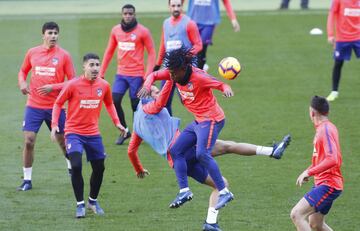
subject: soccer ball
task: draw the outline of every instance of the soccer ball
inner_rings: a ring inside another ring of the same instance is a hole
[[[226,79],[231,80],[235,79],[241,71],[241,66],[239,62],[236,58],[232,57],[227,57],[223,59],[222,59],[219,64],[218,67],[218,71],[221,76]]]

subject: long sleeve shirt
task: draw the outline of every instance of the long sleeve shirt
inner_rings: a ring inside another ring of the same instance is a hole
[[[30,91],[27,100],[27,106],[42,109],[51,109],[64,84],[65,75],[69,80],[75,77],[75,71],[70,54],[65,50],[58,46],[51,48],[50,49],[42,45],[29,49],[26,54],[18,75],[18,82],[19,84],[27,79],[28,74],[31,70],[31,75],[29,87]],[[41,95],[37,93],[36,89],[48,84],[52,85],[53,91],[45,95]]]
[[[314,176],[315,184],[316,186],[321,185],[326,185],[332,187],[339,190],[343,190],[343,178],[341,172],[342,157],[339,143],[338,132],[334,124],[327,120],[322,122],[316,126],[316,133],[314,139],[314,150],[312,158],[312,163],[308,170],[309,176]]]
[[[67,100],[68,102],[67,117],[65,125],[65,134],[69,134],[72,133],[82,135],[96,135],[100,134],[98,126],[99,118],[103,102],[112,120],[115,125],[120,125],[120,122],[113,104],[110,86],[105,80],[98,78],[93,81],[89,80],[82,76],[68,82],[56,100],[53,108],[52,119],[52,127],[58,126],[58,122],[61,108]]]

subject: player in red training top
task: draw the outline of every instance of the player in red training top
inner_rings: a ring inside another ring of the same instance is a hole
[[[206,57],[207,47],[212,44],[212,40],[213,34],[217,25],[219,24],[221,19],[219,2],[221,0],[189,0],[187,15],[196,22],[199,32],[201,36],[203,46],[201,52],[198,53],[198,68],[203,69],[207,72],[208,66],[204,64],[206,63]],[[228,16],[231,21],[232,26],[234,31],[236,32],[240,31],[240,27],[239,23],[236,18],[236,15],[232,7],[230,0],[222,0],[226,10]]]
[[[221,208],[233,199],[233,194],[229,191],[224,182],[219,168],[211,153],[218,135],[225,124],[225,115],[212,92],[213,88],[222,91],[225,97],[230,97],[234,95],[229,85],[224,84],[208,74],[192,65],[195,57],[188,48],[182,47],[166,53],[165,60],[165,65],[166,69],[155,72],[148,76],[144,84],[143,88],[139,93],[140,97],[149,94],[151,84],[156,80],[167,80],[171,79],[175,82],[182,99],[183,104],[195,117],[195,121],[187,126],[170,149],[170,153],[174,163],[174,168],[179,186],[180,191],[175,200],[171,203],[170,207],[177,207],[192,198],[192,193],[188,186],[187,176],[186,151],[196,144],[196,157],[200,163],[209,173],[214,182],[219,193],[219,199],[215,208],[217,210]]]
[[[309,109],[310,117],[315,127],[316,131],[313,143],[314,145],[314,150],[312,158],[312,163],[297,179],[296,184],[300,186],[312,176],[314,176],[314,186],[310,192],[306,193],[302,199],[295,205],[291,212],[291,217],[298,231],[317,230],[332,230],[325,222],[325,216],[329,211],[333,202],[341,193],[343,189],[343,178],[341,172],[342,158],[337,129],[334,124],[329,121],[328,117],[329,109],[329,105],[326,99],[318,96],[314,96],[311,101],[311,105]]]
[[[191,50],[192,54],[197,55],[201,51],[202,47],[202,43],[200,35],[197,27],[195,22],[191,20],[188,16],[182,13],[183,7],[183,0],[169,0],[169,7],[171,16],[164,21],[163,25],[158,57],[154,71],[159,70],[162,64],[164,59],[165,53],[175,49],[178,49],[183,46]],[[172,90],[168,101],[166,107],[171,116],[172,114],[172,109],[171,105],[175,88],[175,84]],[[165,81],[161,81],[161,87],[164,87]],[[197,62],[193,64],[197,67]]]
[[[103,61],[100,72],[100,75],[103,79],[114,52],[117,47],[117,70],[112,90],[113,94],[113,99],[116,110],[121,123],[129,130],[126,123],[125,116],[122,106],[122,100],[128,88],[133,113],[135,111],[139,101],[136,95],[143,83],[143,79],[152,72],[155,62],[156,55],[153,40],[150,31],[145,27],[137,22],[135,12],[135,8],[132,4],[127,4],[122,7],[122,19],[120,24],[113,27],[109,39],[107,47],[105,51]],[[126,138],[120,135],[116,141],[116,144],[122,145],[125,139],[129,138],[132,135],[128,131]],[[145,74],[144,72],[144,48],[146,49],[148,54],[147,59],[147,66]]]
[[[104,167],[104,160],[106,156],[100,133],[98,127],[98,123],[103,101],[113,122],[120,132],[125,135],[125,129],[120,123],[114,106],[112,100],[110,85],[104,80],[98,77],[100,66],[99,58],[96,54],[88,53],[83,58],[83,65],[84,75],[70,81],[61,92],[54,105],[52,116],[52,125],[51,138],[55,141],[55,136],[59,129],[58,123],[60,111],[66,101],[68,101],[67,119],[65,126],[65,131],[67,154],[70,160],[72,169],[71,179],[74,192],[77,201],[76,216],[78,218],[85,217],[85,205],[83,196],[84,184],[81,171],[82,167],[82,151],[86,151],[87,160],[90,161],[92,168],[92,174],[90,180],[90,192],[88,202],[88,208],[94,211],[95,214],[102,215],[104,212],[97,201],[98,196],[103,177]]]
[[[333,0],[328,16],[327,24],[328,42],[334,46],[334,63],[332,75],[332,90],[326,99],[329,101],[334,101],[339,96],[338,89],[341,76],[341,72],[344,61],[349,61],[351,57],[352,50],[354,50],[356,56],[360,59],[360,0]]]
[[[32,167],[34,159],[34,148],[37,134],[44,120],[49,129],[51,125],[51,115],[54,102],[64,84],[65,78],[71,79],[75,76],[75,72],[72,60],[69,53],[57,45],[59,33],[59,26],[54,22],[47,22],[42,26],[43,41],[42,45],[29,49],[26,54],[18,75],[18,82],[20,90],[23,94],[28,96],[24,115],[23,128],[25,142],[23,152],[23,168],[24,180],[21,186],[16,189],[20,191],[25,191],[32,188]],[[61,110],[59,128],[59,133],[56,134],[56,139],[64,153],[66,155],[64,136],[65,111]],[[29,86],[26,79],[31,70],[31,76]],[[71,171],[70,162],[66,159],[68,164],[69,172]]]

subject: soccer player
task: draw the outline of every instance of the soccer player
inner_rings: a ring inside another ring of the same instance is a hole
[[[23,169],[24,179],[22,184],[16,189],[19,191],[26,191],[32,189],[32,167],[34,159],[34,148],[38,132],[44,120],[49,129],[51,125],[51,116],[53,105],[58,95],[64,84],[65,78],[71,79],[75,76],[75,72],[72,60],[70,54],[64,49],[57,45],[60,30],[58,24],[54,22],[46,22],[42,28],[42,37],[43,41],[42,45],[29,49],[26,54],[22,65],[18,74],[18,85],[23,95],[27,95],[27,101],[24,115],[23,126],[24,139],[23,160]],[[65,156],[66,154],[64,135],[65,112],[62,108],[60,115],[59,131],[55,136],[58,143]],[[27,83],[27,76],[31,70],[30,84]],[[67,163],[70,174],[71,168],[69,160],[65,158]]]
[[[67,154],[70,160],[72,168],[71,180],[77,204],[76,213],[76,218],[81,218],[85,217],[85,206],[83,194],[84,188],[84,184],[82,174],[82,151],[86,150],[87,160],[91,162],[92,172],[90,180],[90,194],[88,200],[88,208],[92,210],[95,214],[101,215],[105,213],[98,203],[97,199],[103,179],[105,152],[98,126],[98,122],[103,101],[113,122],[123,135],[125,135],[125,128],[121,125],[112,101],[110,86],[106,81],[98,77],[100,66],[99,58],[96,54],[88,53],[83,58],[83,75],[69,82],[61,92],[55,102],[52,115],[52,126],[51,137],[54,141],[56,134],[59,130],[58,119],[59,121],[60,111],[66,101],[68,101],[67,119],[65,126],[65,131]]]
[[[212,39],[213,33],[217,24],[219,24],[221,19],[220,15],[220,11],[219,0],[189,0],[188,9],[187,13],[190,18],[195,21],[199,30],[201,37],[203,46],[201,52],[198,53],[198,68],[203,69],[206,62],[206,57],[207,47],[212,44]],[[236,15],[232,7],[230,0],[222,0],[226,10],[228,16],[230,20],[234,31],[236,32],[240,31],[240,26],[237,19],[236,20]],[[207,68],[204,69],[207,70]]]
[[[158,58],[156,62],[156,66],[154,67],[154,71],[159,70],[163,62],[164,58],[166,52],[176,49],[178,49],[183,46],[187,48],[191,48],[192,54],[197,55],[201,51],[202,47],[202,43],[201,39],[196,23],[187,16],[182,13],[183,5],[184,0],[169,0],[169,7],[171,16],[165,20],[163,24],[163,28],[159,50]],[[168,101],[166,107],[171,116],[172,114],[172,109],[171,105],[175,87],[174,85]],[[165,80],[161,82],[161,87],[165,84]],[[198,64],[194,63],[195,67]]]
[[[166,53],[165,60],[165,65],[166,69],[154,72],[148,76],[144,84],[138,95],[141,97],[149,94],[151,84],[156,80],[168,80],[172,79],[176,84],[184,106],[195,116],[195,121],[191,123],[187,126],[173,145],[170,151],[171,156],[174,162],[174,167],[180,191],[170,206],[175,207],[191,199],[193,195],[188,186],[187,173],[186,157],[185,153],[196,144],[196,157],[200,163],[209,173],[214,182],[219,193],[219,199],[215,207],[216,210],[220,209],[233,199],[233,195],[227,188],[223,179],[219,168],[211,153],[218,135],[223,127],[225,122],[225,116],[223,111],[213,94],[212,89],[216,89],[222,91],[225,97],[233,97],[233,92],[230,86],[219,81],[205,72],[193,66],[194,56],[188,48],[183,47]]]
[[[300,186],[304,183],[308,181],[310,177],[314,176],[314,181],[315,185],[295,206],[291,212],[291,218],[298,231],[318,230],[327,231],[333,230],[325,223],[325,216],[329,211],[333,202],[341,193],[343,189],[343,178],[341,172],[342,158],[337,129],[335,125],[329,121],[328,117],[329,109],[329,105],[326,99],[318,96],[314,96],[311,101],[309,112],[311,120],[315,126],[316,132],[314,139],[314,151],[312,157],[312,164],[300,174],[295,183]]]
[[[344,62],[350,60],[352,51],[353,49],[358,59],[360,56],[360,2],[355,0],[351,1],[347,0],[333,0],[331,7],[329,11],[327,22],[327,26],[328,42],[335,46],[334,53],[334,63],[332,75],[332,90],[326,99],[329,101],[334,101],[339,95],[338,89],[341,76],[341,72]],[[335,28],[335,34],[333,33]]]
[[[103,57],[103,61],[100,72],[100,77],[104,78],[108,66],[117,47],[117,71],[112,89],[114,104],[121,123],[129,131],[122,106],[122,100],[128,88],[133,113],[135,111],[139,100],[136,95],[143,83],[143,79],[149,74],[151,73],[154,67],[156,55],[153,40],[150,31],[144,26],[137,22],[136,17],[135,8],[132,4],[127,4],[122,7],[122,16],[121,23],[113,27],[111,31],[107,47]],[[116,144],[120,145],[131,136],[130,132],[127,132],[127,136],[124,137],[120,135],[116,140]],[[146,72],[144,72],[144,47],[147,52],[147,65]]]
[[[148,99],[142,99],[134,116],[134,131],[130,140],[128,150],[128,156],[136,172],[137,178],[143,178],[150,173],[142,165],[138,156],[138,149],[143,139],[161,156],[167,159],[172,168],[173,164],[169,151],[172,145],[180,134],[179,127],[180,119],[171,117],[165,108],[166,100],[171,90],[172,83],[168,80],[159,96],[159,90],[153,86],[151,90],[151,95],[154,100],[147,103]],[[207,217],[202,230],[220,230],[219,226],[217,222],[218,211],[214,209],[218,196],[218,192],[215,187],[213,181],[206,170],[199,162],[196,158],[196,149],[194,145],[186,154],[187,170],[187,175],[202,184],[205,184],[213,188],[209,201],[209,205]],[[277,159],[281,158],[286,148],[290,142],[290,135],[284,137],[283,141],[273,147],[256,146],[252,144],[238,143],[231,141],[216,140],[211,156],[216,156],[231,153],[235,153],[241,155],[263,155],[270,156]]]

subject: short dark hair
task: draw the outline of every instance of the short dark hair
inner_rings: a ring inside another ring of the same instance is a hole
[[[193,48],[186,48],[183,46],[178,49],[173,50],[166,52],[164,59],[164,65],[166,69],[172,70],[176,69],[185,68],[190,65],[196,66],[197,62],[197,57],[191,53],[192,49]]]
[[[122,11],[125,9],[133,9],[134,13],[136,11],[134,6],[131,4],[127,4],[122,7]]]
[[[91,59],[95,59],[100,60],[99,56],[97,54],[93,53],[88,53],[84,55],[83,59],[83,63],[84,63],[89,60]]]
[[[328,101],[323,97],[315,95],[315,96],[312,97],[311,102],[311,107],[321,114],[324,115],[328,115],[330,109]]]
[[[45,34],[45,31],[48,30],[56,29],[58,32],[58,33],[60,32],[59,27],[57,23],[50,21],[52,22],[47,22],[43,24],[42,30],[42,34]]]

